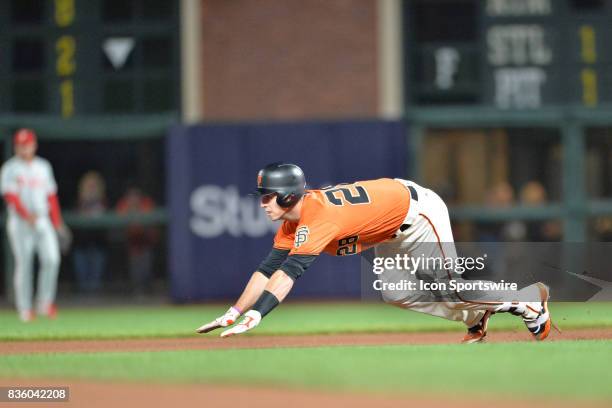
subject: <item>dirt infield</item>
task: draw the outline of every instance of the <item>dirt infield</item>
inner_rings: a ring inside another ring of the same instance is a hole
[[[518,399],[488,400],[483,397],[457,398],[453,397],[403,394],[400,390],[392,395],[352,392],[336,392],[236,385],[190,384],[157,384],[100,382],[80,380],[20,380],[0,379],[0,386],[70,386],[70,402],[52,405],[67,407],[144,407],[149,408],[175,406],[248,407],[258,408],[287,407],[351,407],[358,408],[412,406],[471,408],[495,406],[500,407],[574,407],[577,401]],[[347,334],[297,336],[240,336],[224,339],[212,335],[173,339],[148,339],[80,341],[38,341],[0,342],[0,354],[94,352],[240,349],[249,348],[308,347],[355,345],[369,346],[403,344],[457,344],[461,337],[461,332],[441,333]],[[575,330],[551,334],[550,341],[568,340],[612,339],[612,328]],[[525,331],[507,332],[490,332],[488,342],[533,341]],[[12,406],[23,408],[40,407],[40,403],[21,403],[13,404],[0,402],[0,408]],[[582,407],[598,407],[609,406],[605,403],[579,401]]]
[[[356,408],[394,408],[408,406],[421,406],[435,408],[461,408],[465,407],[474,408],[488,407],[513,408],[534,406],[540,408],[553,407],[557,408],[574,407],[577,401],[524,400],[475,397],[463,398],[417,395],[390,396],[378,394],[355,392],[332,392],[307,390],[281,389],[267,387],[200,384],[155,384],[94,382],[63,380],[20,380],[9,384],[22,387],[69,387],[70,396],[68,402],[56,403],[51,405],[60,407],[115,408],[199,407],[232,408],[241,407],[262,408],[288,407],[305,408],[347,407]],[[26,403],[22,402],[14,404],[0,402],[0,407],[40,408],[42,403]],[[607,407],[605,403],[580,401],[580,406],[592,408]]]
[[[194,334],[194,338],[149,339],[99,340],[35,341],[0,342],[0,354],[47,353],[89,352],[154,351],[187,350],[206,350],[256,348],[300,347],[343,346],[351,346],[402,345],[455,344],[460,342],[462,334],[455,332],[435,332],[433,333],[391,333],[361,334],[308,335],[296,336],[239,336],[223,339],[213,335],[198,336]],[[546,341],[604,339],[612,339],[612,328],[597,328],[566,331],[559,333],[553,331]],[[525,341],[534,341],[526,331],[512,331],[490,332],[486,340],[491,343]]]

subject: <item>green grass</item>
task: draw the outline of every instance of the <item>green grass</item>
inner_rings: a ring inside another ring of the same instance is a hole
[[[74,379],[174,383],[266,384],[272,386],[313,389],[379,392],[395,394],[416,393],[420,396],[442,392],[446,395],[486,395],[507,396],[522,399],[535,394],[540,402],[543,397],[612,400],[612,389],[609,385],[609,369],[612,353],[612,341],[557,341],[486,344],[470,346],[458,345],[289,348],[151,352],[62,353],[0,355],[0,378]],[[225,311],[222,305],[172,306],[109,308],[65,308],[56,322],[40,319],[29,325],[18,321],[13,311],[0,311],[0,340],[101,339],[106,338],[195,337],[194,329]],[[461,324],[380,304],[350,303],[282,304],[257,329],[245,335],[276,335],[357,332],[463,331]],[[612,303],[560,303],[551,306],[553,317],[561,328],[612,327]],[[490,330],[524,329],[521,320],[511,315],[494,315]]]
[[[55,321],[40,319],[32,323],[26,324],[20,322],[12,310],[0,310],[0,341],[18,340],[91,339],[169,337],[185,337],[194,336],[194,330],[202,324],[211,320],[224,312],[227,307],[219,305],[201,306],[171,306],[108,308],[66,308],[61,310],[59,319]],[[280,305],[251,335],[278,335],[353,332],[408,332],[431,331],[464,331],[461,324],[381,304],[355,303],[302,303]],[[551,306],[554,321],[562,328],[599,327],[612,327],[612,303],[559,303]],[[522,328],[521,319],[508,315],[494,315],[490,325],[491,330]]]
[[[559,342],[533,342],[501,344],[406,346],[246,349],[206,351],[132,352],[16,355],[0,356],[0,378],[74,378],[98,380],[153,382],[255,384],[333,390],[351,390],[398,393],[416,393],[420,395],[443,392],[447,395],[485,395],[512,396],[519,399],[537,396],[540,402],[544,397],[612,400],[612,390],[609,381],[609,365],[612,352],[612,341]]]

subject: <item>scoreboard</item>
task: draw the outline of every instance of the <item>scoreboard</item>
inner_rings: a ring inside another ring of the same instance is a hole
[[[1,0],[0,8],[0,113],[37,113],[54,114],[66,118],[87,114],[114,113],[145,113],[177,110],[178,104],[179,51],[178,42],[178,0]]]
[[[405,4],[405,36],[407,77],[406,100],[415,105],[483,105],[506,109],[534,109],[550,106],[578,105],[593,108],[612,104],[612,33],[612,0],[408,0]],[[431,26],[437,27],[437,33],[432,31]]]

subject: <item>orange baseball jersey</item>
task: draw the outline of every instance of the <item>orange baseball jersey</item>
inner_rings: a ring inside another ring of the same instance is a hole
[[[300,220],[296,222],[284,221],[278,230],[274,240],[274,248],[290,251],[289,255],[317,255],[324,252],[337,256],[352,255],[391,238],[401,225],[407,214],[410,203],[410,194],[404,185],[394,179],[378,179],[338,185],[331,188],[320,190],[308,190],[303,200]]]

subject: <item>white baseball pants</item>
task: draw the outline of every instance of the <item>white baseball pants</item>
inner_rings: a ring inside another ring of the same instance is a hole
[[[397,179],[403,184],[414,189],[418,196],[418,201],[412,200],[405,224],[412,225],[404,231],[398,231],[395,239],[378,245],[375,249],[375,257],[394,257],[398,254],[402,255],[438,258],[457,258],[448,210],[444,202],[434,191],[424,188],[413,182]],[[450,320],[464,322],[468,328],[477,324],[487,310],[498,312],[507,311],[515,305],[508,299],[526,299],[525,292],[533,293],[532,298],[538,297],[538,289],[534,284],[512,294],[506,291],[502,294],[493,292],[480,293],[473,302],[458,296],[452,301],[445,297],[438,301],[432,301],[432,294],[416,291],[382,290],[383,301],[399,307],[444,318]],[[391,270],[384,273],[381,277],[383,281],[396,282],[407,280],[417,283],[419,276],[406,270]],[[436,273],[445,273],[445,271],[436,271]],[[423,274],[433,273],[429,270]]]
[[[38,276],[37,293],[37,308],[40,313],[45,313],[51,304],[55,302],[58,275],[60,263],[60,254],[57,235],[48,217],[39,217],[35,226],[30,226],[26,221],[16,217],[9,217],[7,224],[8,236],[14,259],[14,274],[13,279],[16,305],[18,312],[22,315],[27,312],[33,310],[33,260],[34,252],[38,253],[40,268]]]

